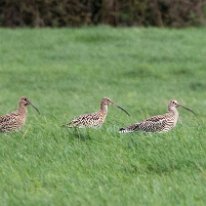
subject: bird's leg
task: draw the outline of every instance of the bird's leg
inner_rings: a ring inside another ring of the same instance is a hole
[[[89,134],[89,129],[86,129],[87,137],[89,139],[91,139],[90,132]]]
[[[75,127],[75,134],[80,140],[81,136],[78,128]]]

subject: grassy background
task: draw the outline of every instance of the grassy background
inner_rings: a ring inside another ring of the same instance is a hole
[[[181,30],[132,28],[128,29],[122,28],[96,27],[98,28],[66,29],[20,29],[14,30],[0,29],[0,102],[1,114],[12,111],[16,108],[19,97],[25,95],[38,107],[43,115],[39,115],[30,107],[27,123],[21,132],[10,134],[0,134],[0,205],[87,205],[91,206],[104,205],[206,205],[206,131],[205,122],[206,114],[205,110],[206,104],[206,65],[205,61],[206,45],[205,29],[187,29]],[[176,128],[167,134],[147,134],[139,133],[124,135],[118,135],[118,128],[145,118],[152,115],[166,112],[168,101],[174,98],[194,110],[199,114],[198,118],[180,108],[180,121]],[[106,123],[100,130],[90,130],[91,139],[77,139],[72,131],[58,127],[62,124],[83,113],[96,111],[99,107],[100,98],[107,96],[124,107],[132,114],[129,118],[111,106]]]

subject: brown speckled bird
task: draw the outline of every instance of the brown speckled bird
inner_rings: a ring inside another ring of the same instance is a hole
[[[25,97],[21,97],[19,101],[19,106],[17,110],[17,111],[7,114],[0,116],[0,132],[10,132],[20,130],[25,123],[27,115],[27,106],[30,105],[39,113],[40,113],[38,109]]]
[[[145,120],[141,122],[139,122],[124,128],[120,128],[119,132],[122,133],[129,133],[137,131],[152,132],[166,132],[170,130],[175,127],[178,120],[179,114],[176,108],[180,106],[187,110],[195,114],[192,110],[184,106],[179,104],[176,100],[171,100],[168,105],[168,112],[162,115],[160,115],[154,116]]]
[[[111,101],[111,99],[105,97],[101,100],[100,109],[98,112],[88,114],[84,114],[77,117],[68,123],[62,126],[64,126],[72,128],[90,128],[101,127],[104,122],[108,112],[108,107],[109,105],[113,105],[125,112],[128,116],[130,114],[124,109],[118,105]]]

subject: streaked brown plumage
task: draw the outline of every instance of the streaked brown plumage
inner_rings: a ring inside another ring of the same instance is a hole
[[[21,97],[19,101],[19,106],[17,110],[17,111],[8,114],[2,115],[0,117],[0,132],[7,132],[16,131],[22,128],[22,127],[25,123],[27,115],[27,107],[28,105],[32,105],[37,111],[39,114],[39,110],[25,97]]]
[[[108,112],[108,107],[109,105],[113,105],[117,107],[123,111],[128,115],[129,115],[128,112],[118,105],[117,105],[108,98],[106,97],[105,97],[101,100],[100,109],[98,112],[88,114],[84,114],[77,117],[68,123],[62,126],[64,126],[72,128],[88,128],[101,127],[105,120]]]
[[[171,100],[168,105],[168,112],[162,115],[160,115],[154,116],[145,120],[141,122],[136,123],[125,128],[120,128],[119,132],[122,133],[128,133],[137,131],[152,132],[166,132],[170,130],[175,127],[178,120],[179,114],[176,108],[180,106],[193,113],[194,113],[192,110],[184,106],[179,104],[176,100]]]

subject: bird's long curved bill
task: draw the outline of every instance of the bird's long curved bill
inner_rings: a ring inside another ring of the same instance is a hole
[[[30,101],[30,105],[36,110],[39,115],[40,113],[40,112]]]
[[[186,110],[191,112],[192,113],[196,116],[197,114],[192,110],[182,105],[178,105],[180,106]]]
[[[116,104],[114,104],[114,105],[125,113],[129,116],[131,115],[125,110],[125,109],[120,106]]]

